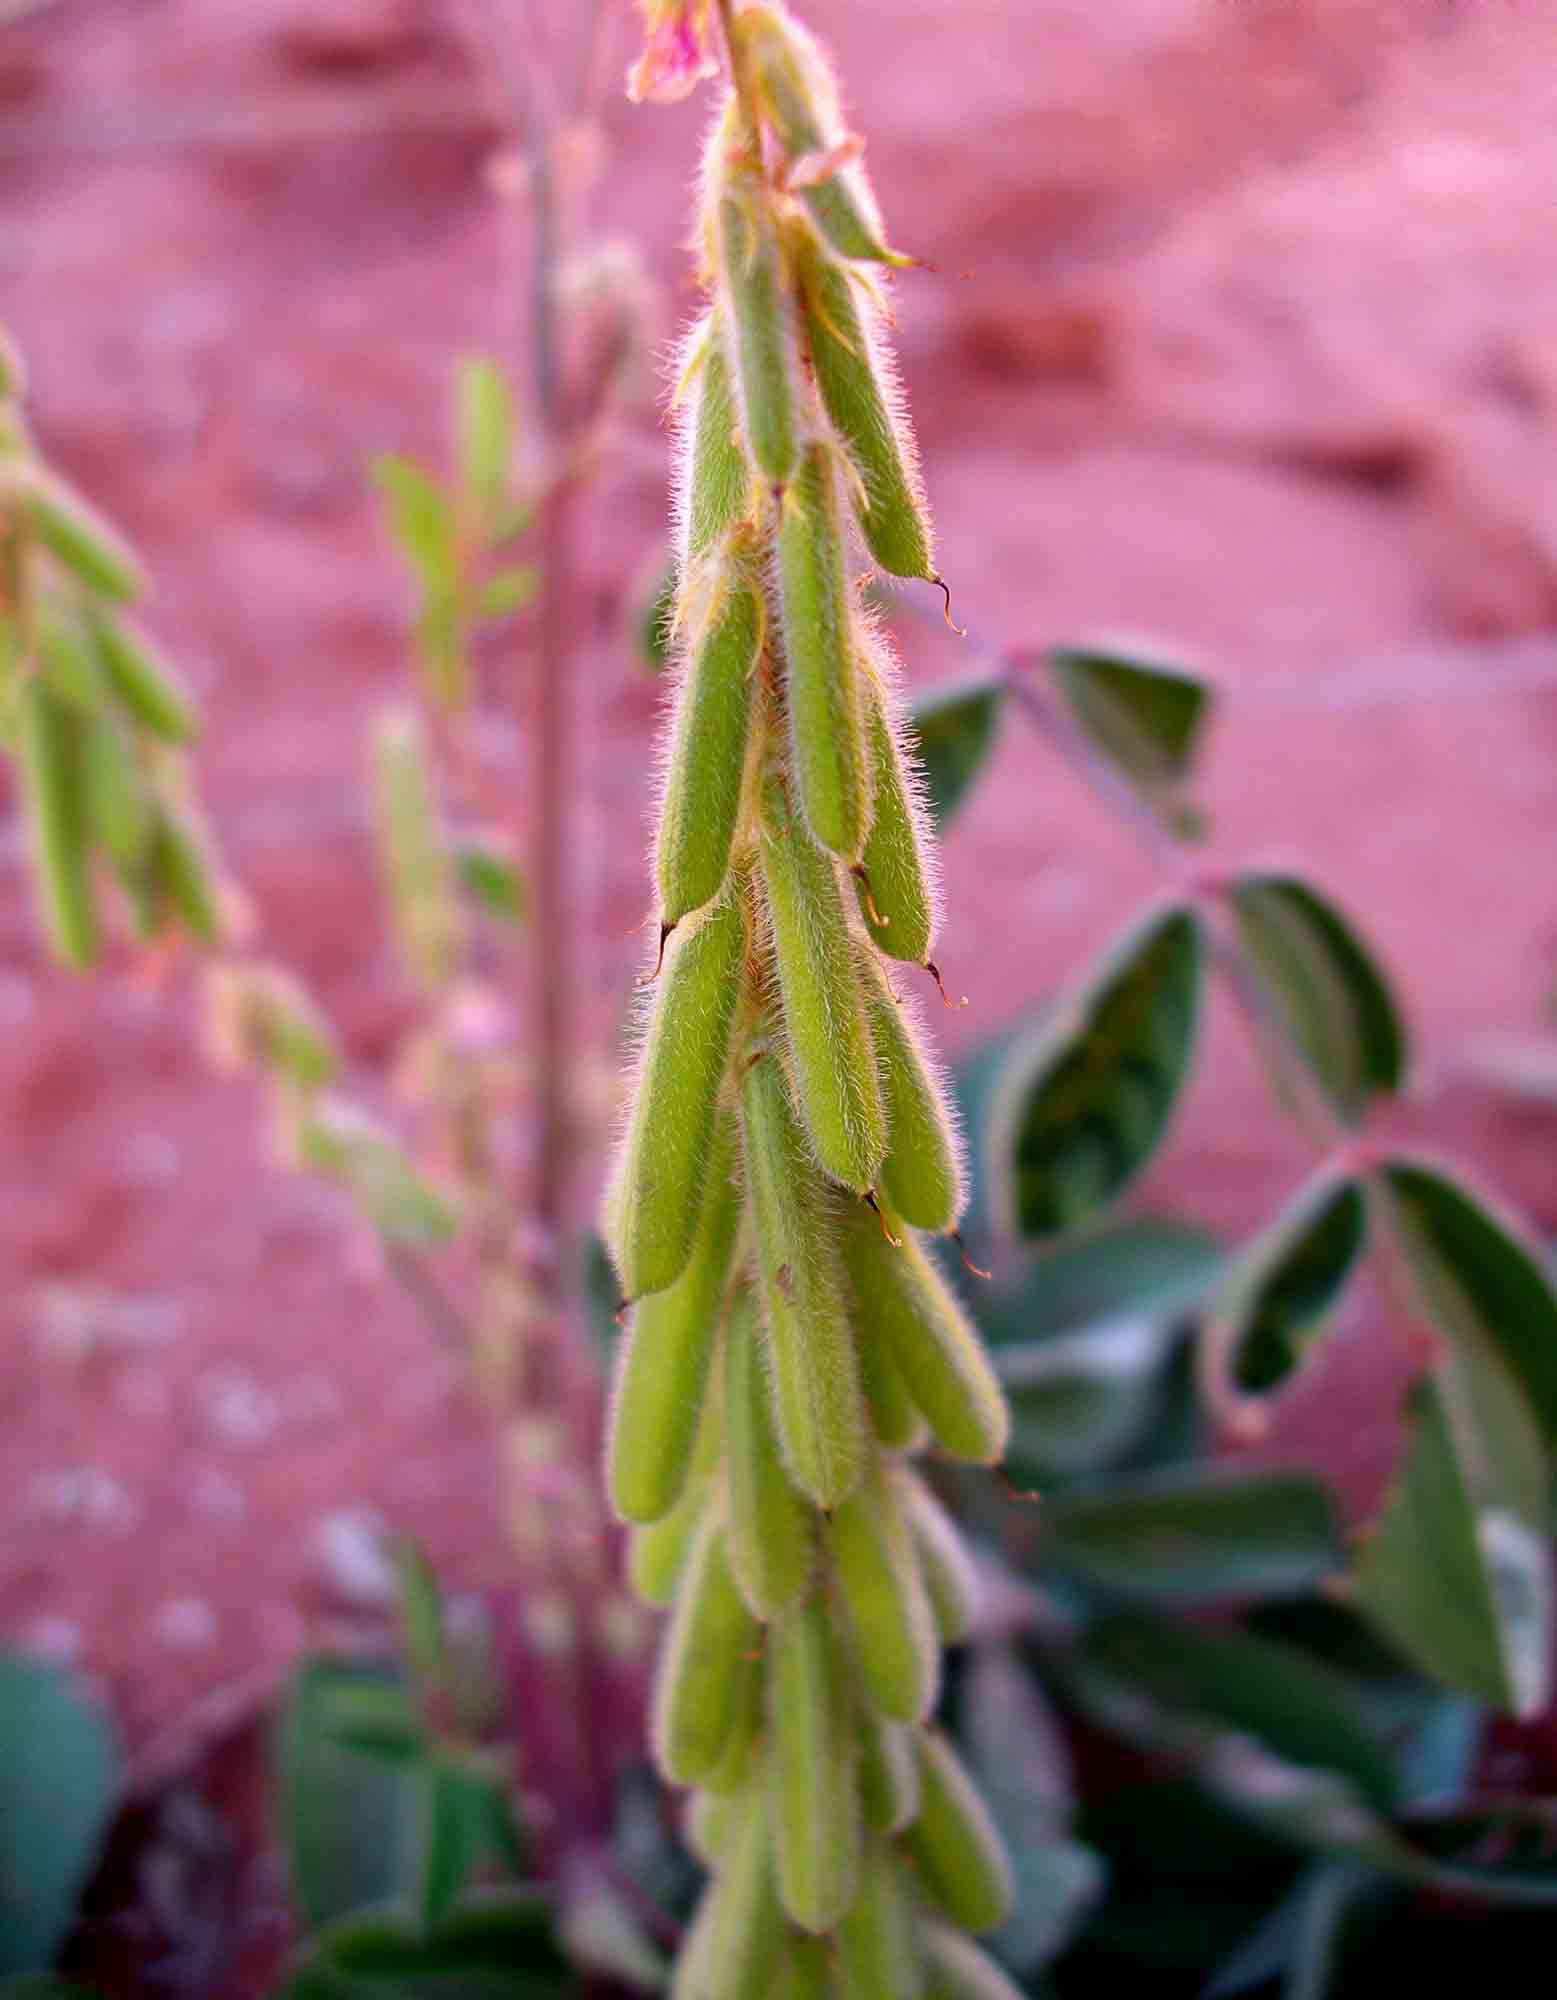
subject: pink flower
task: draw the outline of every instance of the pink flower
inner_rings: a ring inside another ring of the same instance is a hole
[[[627,94],[632,101],[674,102],[688,95],[702,79],[717,74],[718,64],[711,43],[712,0],[638,0],[648,26],[644,52],[627,77]]]

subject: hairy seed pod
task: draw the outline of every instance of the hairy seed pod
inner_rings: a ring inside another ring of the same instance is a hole
[[[896,1853],[882,1840],[869,1840],[864,1848],[855,1898],[837,1925],[836,1938],[844,1988],[851,1995],[882,1996],[882,2000],[922,2000],[924,1980],[911,1895]]]
[[[927,2000],[1023,2000],[1022,1992],[988,1953],[970,1939],[947,1926],[932,1921],[920,1924],[920,1936],[928,1985]]]
[[[965,1642],[973,1628],[977,1599],[977,1583],[972,1563],[959,1531],[928,1485],[907,1467],[897,1467],[894,1474],[941,1639],[946,1646]]]
[[[790,231],[789,248],[798,282],[815,376],[827,412],[860,477],[864,501],[859,523],[869,549],[882,568],[896,575],[930,580],[934,576],[931,529],[918,469],[917,454],[890,356],[881,337],[875,308],[862,309],[858,285],[850,270],[825,251],[810,228],[800,223]]]
[[[108,691],[94,650],[77,620],[46,607],[41,610],[38,619],[38,650],[42,674],[55,695],[85,716],[96,717],[108,707]]]
[[[773,1983],[767,1989],[761,2000],[839,2000],[833,1973],[833,1956],[828,1939],[793,1931],[789,1938],[783,1962]]]
[[[997,1928],[1010,1913],[1014,1891],[1010,1865],[1002,1841],[979,1794],[942,1731],[929,1730],[920,1742],[921,1800],[919,1813],[907,1832],[906,1841],[924,1890],[950,1920],[966,1931],[980,1933]]]
[[[964,1311],[911,1234],[897,1247],[887,1241],[874,1216],[862,1211],[843,1217],[838,1236],[855,1303],[855,1323],[860,1344],[880,1340],[902,1375],[909,1393],[940,1445],[953,1456],[977,1463],[996,1463],[1004,1453],[1010,1420],[1000,1385]]]
[[[862,1194],[873,1185],[886,1150],[886,1113],[836,867],[830,856],[819,847],[774,780],[764,793],[762,860],[785,1028],[795,1067],[799,1106],[818,1163],[836,1180]]]
[[[921,1793],[918,1752],[913,1729],[887,1720],[871,1703],[861,1700],[858,1711],[861,1747],[860,1788],[866,1822],[875,1832],[890,1836],[902,1832],[918,1814]]]
[[[689,1849],[706,1868],[713,1870],[723,1865],[737,1820],[740,1802],[735,1794],[720,1795],[701,1788],[689,1794],[683,1820],[683,1836]]]
[[[204,831],[190,809],[163,804],[157,811],[150,848],[150,868],[157,887],[167,906],[174,910],[192,939],[211,949],[222,943],[227,928],[220,879]]]
[[[852,1494],[831,1516],[825,1529],[825,1545],[852,1633],[856,1658],[869,1696],[885,1716],[900,1722],[915,1722],[928,1715],[938,1693],[939,1663],[934,1621],[912,1540],[896,1495],[878,1459]]]
[[[199,729],[194,703],[175,672],[138,630],[95,609],[89,620],[97,652],[109,682],[129,716],[153,734],[177,745],[192,741]]]
[[[18,694],[18,743],[35,874],[45,927],[54,951],[68,964],[82,969],[95,961],[98,947],[97,919],[88,866],[85,749],[86,718],[58,697],[40,677],[24,682]]]
[[[851,863],[860,858],[871,824],[871,779],[857,661],[856,618],[849,581],[833,454],[825,445],[811,445],[783,497],[778,536],[778,580],[792,763],[805,816],[818,841]]]
[[[915,1227],[940,1234],[954,1227],[964,1203],[961,1153],[948,1097],[922,1046],[915,1025],[866,946],[858,947],[861,988],[869,998],[868,1018],[887,1110],[888,1146],[880,1172],[880,1186],[895,1211]]]
[[[134,874],[143,864],[152,834],[153,816],[132,751],[116,721],[109,716],[87,721],[83,733],[83,778],[86,794],[86,819],[89,830],[121,872]]]
[[[698,637],[679,690],[656,847],[656,873],[663,926],[672,926],[716,897],[726,880],[744,786],[755,674],[763,636],[764,606],[756,586],[737,567]]]
[[[704,1789],[721,1797],[744,1789],[759,1764],[761,1744],[765,1727],[765,1663],[759,1646],[755,1645],[742,1661],[743,1669],[734,1704],[734,1720],[718,1762],[702,1781]]]
[[[684,567],[720,541],[736,523],[750,516],[753,506],[751,469],[738,441],[739,414],[732,386],[724,331],[717,315],[710,312],[694,331],[688,349],[694,374],[689,393],[693,404],[686,418],[682,447],[681,481],[683,492],[678,509],[685,538]]]
[[[760,1993],[780,1967],[787,1942],[787,1931],[776,1891],[770,1834],[762,1791],[754,1785],[733,1804],[728,1835],[716,1877],[705,1893],[675,1973],[671,2000],[735,2000],[735,1996]]]
[[[711,1504],[712,1473],[718,1459],[722,1436],[722,1400],[716,1381],[708,1384],[688,1474],[682,1493],[670,1511],[652,1524],[635,1526],[629,1538],[628,1575],[633,1590],[645,1602],[664,1607],[672,1602],[685,1560],[700,1523]]]
[[[778,234],[768,195],[759,174],[744,166],[731,166],[717,203],[718,262],[722,291],[720,318],[733,330],[733,378],[737,386],[746,441],[755,466],[772,486],[782,487],[793,474],[797,453],[795,420],[797,356]]]
[[[838,1274],[831,1205],[820,1184],[790,1102],[788,1086],[780,1061],[770,1048],[750,1062],[743,1085],[742,1104],[746,1182],[754,1223],[763,1293],[769,1379],[779,1442],[791,1479],[819,1507],[831,1508],[846,1498],[864,1468],[867,1428],[852,1329]]]
[[[735,34],[742,61],[757,90],[765,118],[791,162],[810,161],[832,171],[800,176],[796,191],[829,244],[843,257],[901,265],[910,261],[888,247],[875,200],[843,124],[832,69],[813,37],[791,16],[773,7],[745,7],[735,18]]]
[[[115,602],[130,602],[142,594],[145,579],[130,548],[86,500],[38,464],[28,464],[22,471],[19,497],[23,514],[36,538],[62,566],[98,595]]]
[[[853,1898],[861,1840],[860,1811],[855,1775],[858,1739],[821,1597],[815,1597],[769,1630],[771,1725],[769,1748],[772,1820],[781,1898],[791,1918],[804,1929],[821,1933],[837,1922]]]
[[[916,1448],[925,1440],[927,1429],[907,1390],[900,1371],[880,1342],[865,1341],[857,1347],[860,1377],[875,1437],[884,1448],[896,1451]]]
[[[639,1300],[618,1363],[608,1426],[607,1475],[612,1502],[622,1519],[642,1523],[657,1521],[675,1505],[685,1485],[702,1410],[721,1307],[739,1223],[740,1203],[732,1177],[736,1163],[736,1127],[728,1114],[719,1120],[708,1162],[708,1183],[687,1268],[671,1286]]]
[[[753,1615],[766,1622],[797,1600],[809,1584],[815,1561],[814,1515],[786,1473],[774,1424],[771,1389],[767,1379],[757,1301],[749,1290],[738,1297],[730,1313],[725,1346],[726,1417],[723,1468],[728,1552],[733,1568]]]
[[[700,1525],[677,1587],[673,1619],[656,1667],[652,1720],[655,1754],[660,1767],[674,1783],[700,1784],[717,1766],[739,1712],[744,1672],[758,1645],[757,1632],[737,1588],[725,1552],[723,1530],[711,1514]]]
[[[871,939],[888,957],[923,966],[931,956],[936,920],[936,904],[926,812],[918,770],[905,750],[900,729],[889,712],[890,695],[877,676],[889,670],[882,640],[875,636],[871,650],[879,665],[861,678],[872,767],[875,814],[861,860],[865,879],[856,879],[857,897]]]
[[[696,1233],[717,1121],[718,1093],[726,1068],[746,946],[745,895],[738,880],[718,905],[671,937],[658,981],[645,1038],[630,1123],[625,1136],[615,1222],[621,1281],[629,1299],[673,1285],[688,1263]]]

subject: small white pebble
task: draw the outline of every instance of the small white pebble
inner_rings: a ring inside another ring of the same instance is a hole
[[[168,1601],[157,1610],[153,1622],[153,1631],[160,1644],[171,1651],[186,1652],[204,1651],[214,1644],[218,1634],[219,1624],[216,1613],[207,1601],[197,1598],[181,1598]]]
[[[313,1534],[314,1555],[326,1581],[344,1601],[359,1609],[389,1610],[399,1600],[398,1576],[386,1548],[386,1523],[374,1508],[358,1505],[337,1510],[319,1520]]]
[[[41,1470],[33,1474],[27,1485],[25,1503],[27,1512],[61,1522],[72,1522],[121,1534],[130,1532],[140,1520],[140,1505],[120,1480],[103,1468],[87,1466]]]
[[[225,1368],[206,1371],[197,1386],[197,1394],[207,1427],[225,1443],[253,1445],[267,1441],[276,1428],[279,1414],[274,1396],[252,1377],[240,1370]]]

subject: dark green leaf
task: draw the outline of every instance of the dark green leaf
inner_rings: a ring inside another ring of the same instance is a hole
[[[1339,1567],[1342,1552],[1329,1493],[1318,1480],[1300,1473],[1240,1473],[1225,1468],[1193,1466],[1118,1483],[1099,1496],[1067,1499],[1051,1509],[1052,1559],[1089,1585],[1147,1602],[1283,1596],[1300,1592]]]
[[[461,360],[456,377],[458,461],[462,490],[475,502],[480,518],[489,520],[504,495],[513,443],[513,398],[499,366],[487,358],[468,357]]]
[[[1366,1200],[1359,1181],[1324,1174],[1301,1193],[1289,1208],[1237,1261],[1216,1304],[1206,1337],[1214,1346],[1216,1374],[1243,1395],[1260,1396],[1277,1388],[1297,1369],[1324,1330],[1361,1255],[1366,1235]]]
[[[102,2000],[98,1989],[85,1987],[50,1974],[25,1974],[9,1978],[0,1978],[0,2000]]]
[[[425,1734],[418,1719],[409,1688],[402,1682],[379,1673],[340,1675],[323,1687],[318,1698],[325,1724],[335,1742],[343,1746],[402,1761],[421,1755],[425,1747]]]
[[[1337,1113],[1351,1120],[1360,1116],[1374,1096],[1397,1093],[1406,1073],[1407,1047],[1404,1023],[1384,974],[1339,909],[1306,880],[1292,874],[1260,871],[1240,875],[1229,891],[1242,951],[1258,979],[1276,1028],[1288,1038]]]
[[[621,1332],[621,1323],[618,1316],[622,1304],[621,1287],[610,1254],[598,1232],[591,1231],[585,1236],[583,1248],[583,1291],[586,1314],[599,1354],[607,1359],[613,1354]]]
[[[1184,1333],[1173,1319],[1120,1318],[1030,1343],[996,1347],[993,1355],[1011,1407],[1012,1433],[1005,1461],[1007,1473],[1021,1486],[1105,1472],[1128,1454],[1158,1413],[1165,1378]]]
[[[50,1965],[74,1922],[78,1901],[96,1862],[122,1777],[122,1756],[108,1717],[82,1698],[68,1674],[18,1653],[0,1653],[0,1973],[41,1972]]]
[[[469,1774],[450,1763],[435,1759],[424,1769],[420,1862],[419,1907],[423,1931],[430,1936],[447,1916],[465,1886],[484,1842],[488,1810],[486,1788],[478,1787]]]
[[[924,772],[931,815],[937,834],[944,833],[991,753],[1003,715],[1006,688],[997,676],[961,680],[928,690],[913,703],[911,729]]]
[[[995,1216],[1005,1231],[1039,1237],[1073,1227],[1117,1197],[1146,1164],[1162,1139],[1190,1066],[1198,1022],[1202,961],[1200,929],[1192,909],[1176,904],[1155,910],[1121,937],[1079,991],[1050,1010],[1012,1049],[1001,1079],[985,1139]]]
[[[1179,670],[1094,650],[1054,649],[1044,655],[1045,664],[1070,713],[1095,748],[1165,815],[1182,837],[1198,838],[1199,818],[1184,808],[1176,796],[1192,773],[1211,698],[1208,684]]]
[[[403,1995],[405,2000],[559,2000],[573,1990],[571,1976],[553,1939],[551,1905],[539,1891],[511,1890],[469,1896],[426,1937],[398,1911],[365,1913],[331,1926],[313,1941],[312,1959],[303,1974],[317,1982],[301,1989],[309,2000],[335,1994],[349,2000],[371,1995]]]
[[[1494,1353],[1451,1355],[1412,1391],[1406,1453],[1381,1517],[1365,1539],[1356,1564],[1355,1602],[1422,1670],[1503,1710],[1529,1716],[1543,1708],[1550,1692],[1552,1584],[1547,1497],[1547,1461],[1535,1420],[1517,1384]]]
[[[1382,1177],[1388,1196],[1387,1213],[1423,1309],[1430,1321],[1459,1347],[1497,1351],[1521,1384],[1549,1442],[1557,1441],[1557,1300],[1540,1255],[1511,1224],[1451,1177],[1426,1163],[1397,1158],[1386,1165]]]
[[[459,574],[453,513],[445,494],[413,460],[389,453],[375,460],[372,475],[386,499],[390,523],[403,551],[417,571],[428,594],[453,595],[458,588]]]
[[[1373,1722],[1363,1698],[1344,1678],[1292,1649],[1236,1629],[1201,1627],[1133,1616],[1108,1619],[1087,1634],[1087,1656],[1156,1702],[1253,1737],[1288,1763],[1338,1771],[1381,1812],[1393,1810],[1400,1792],[1395,1757]]]
[[[517,864],[491,844],[467,838],[456,846],[455,859],[462,885],[490,914],[510,923],[523,923],[527,910],[527,894],[523,875]]]
[[[392,1897],[408,1885],[420,1777],[417,1769],[343,1746],[337,1732],[343,1698],[349,1710],[352,1690],[363,1684],[396,1687],[394,1678],[365,1667],[314,1658],[303,1662],[294,1675],[277,1722],[275,1748],[282,1827],[294,1900],[304,1922],[315,1927]]]

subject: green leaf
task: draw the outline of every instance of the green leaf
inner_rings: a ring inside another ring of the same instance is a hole
[[[123,1770],[121,1751],[108,1717],[82,1697],[68,1674],[18,1653],[0,1653],[0,1973],[41,1972],[50,1965],[73,1925],[79,1900],[94,1867],[113,1812]]]
[[[540,571],[533,564],[508,567],[498,571],[482,585],[477,598],[477,609],[479,617],[494,620],[512,615],[525,608],[534,600],[540,586]]]
[[[1277,1388],[1300,1366],[1325,1328],[1363,1252],[1366,1234],[1366,1199],[1359,1181],[1326,1173],[1319,1176],[1237,1261],[1214,1308],[1206,1339],[1211,1344],[1216,1374],[1243,1395],[1260,1396]]]
[[[995,1217],[1004,1232],[1038,1237],[1071,1228],[1119,1196],[1145,1165],[1161,1142],[1192,1059],[1199,1013],[1203,952],[1198,919],[1187,905],[1171,904],[1154,910],[1121,937],[1078,991],[1046,1012],[1012,1048],[994,1100],[985,1141]]]
[[[1182,838],[1198,837],[1199,819],[1185,810],[1175,796],[1192,774],[1212,695],[1207,683],[1180,670],[1104,652],[1061,648],[1046,652],[1043,660],[1072,717],[1098,751],[1162,813]]]
[[[418,1680],[439,1687],[447,1680],[449,1661],[444,1629],[443,1597],[433,1568],[421,1546],[406,1538],[396,1546],[395,1557],[407,1651],[413,1674]]]
[[[1330,1496],[1321,1482],[1303,1473],[1240,1473],[1220,1467],[1189,1466],[1117,1483],[1099,1496],[1071,1497],[1052,1507],[1050,1555],[1056,1564],[1092,1587],[1145,1602],[1271,1597],[1300,1593],[1340,1567],[1342,1552]]]
[[[338,1731],[343,1699],[349,1713],[352,1689],[400,1685],[390,1675],[360,1666],[318,1658],[303,1661],[294,1675],[277,1721],[274,1750],[282,1825],[294,1902],[305,1923],[315,1927],[397,1895],[408,1882],[420,1782],[418,1770],[342,1744]]]
[[[331,1926],[313,1940],[311,1958],[300,1974],[307,1984],[288,1988],[289,2000],[360,2000],[363,1995],[404,1996],[404,2000],[561,2000],[573,1990],[572,1976],[553,1939],[551,1906],[545,1895],[536,1890],[509,1890],[469,1896],[427,1936],[402,1914],[393,1910],[364,1913]]]
[[[475,503],[480,518],[489,520],[503,499],[513,447],[513,399],[507,382],[497,365],[489,359],[469,357],[459,363],[456,384],[458,416],[458,464],[462,490]]]
[[[1086,1638],[1087,1657],[1117,1677],[1130,1682],[1155,1702],[1253,1737],[1291,1764],[1338,1771],[1381,1813],[1393,1810],[1401,1793],[1396,1760],[1360,1692],[1342,1676],[1286,1646],[1235,1629],[1202,1627],[1132,1615],[1110,1618],[1091,1629]]]
[[[0,1980],[0,2000],[102,2000],[99,1991],[49,1974],[25,1974]]]
[[[1550,1694],[1552,1585],[1546,1456],[1534,1415],[1511,1374],[1491,1351],[1453,1354],[1412,1390],[1406,1453],[1380,1518],[1364,1540],[1356,1565],[1353,1601],[1424,1672],[1516,1715],[1530,1716],[1542,1710]]]
[[[910,728],[924,773],[931,816],[938,836],[944,833],[988,759],[995,742],[1003,715],[1006,690],[998,675],[959,680],[927,691],[913,703]]]
[[[377,1673],[338,1677],[322,1690],[319,1699],[329,1734],[339,1745],[401,1762],[423,1755],[427,1742],[408,1687],[402,1682]]]
[[[486,1787],[478,1788],[470,1775],[453,1764],[436,1758],[424,1769],[418,1906],[423,1930],[430,1937],[448,1915],[468,1880],[484,1841],[488,1811]]]
[[[1387,1217],[1427,1319],[1460,1348],[1497,1351],[1521,1384],[1549,1442],[1557,1441],[1557,1299],[1540,1254],[1513,1224],[1456,1180],[1428,1163],[1400,1158],[1387,1162],[1382,1173]]]
[[[1172,1319],[1123,1318],[1032,1342],[995,1348],[993,1357],[1011,1409],[1012,1431],[1004,1465],[1010,1477],[1019,1484],[1049,1486],[1056,1481],[1103,1473],[1128,1455],[1158,1414],[1165,1379],[1183,1339],[1183,1327]]]
[[[1015,1275],[975,1287],[970,1294],[985,1342],[995,1347],[1080,1332],[1098,1323],[1138,1318],[1180,1323],[1209,1298],[1228,1262],[1220,1241],[1204,1229],[1162,1215],[1142,1214],[1096,1226],[1074,1240],[1061,1242],[1029,1255]]]
[[[133,553],[115,529],[85,499],[54,474],[34,462],[22,470],[19,497],[32,532],[62,566],[90,590],[113,602],[131,602],[143,593],[146,580]]]
[[[458,592],[459,573],[453,512],[445,494],[413,459],[387,453],[373,461],[373,478],[385,497],[390,525],[405,555],[416,569],[428,594],[453,598]]]
[[[465,839],[456,845],[455,858],[461,884],[491,915],[510,923],[523,923],[527,911],[527,894],[524,876],[518,865],[493,845],[474,839]]]
[[[1373,1097],[1398,1093],[1407,1067],[1406,1027],[1384,973],[1336,906],[1305,879],[1288,873],[1253,871],[1237,877],[1229,892],[1241,948],[1266,995],[1276,1028],[1288,1038],[1337,1113],[1350,1121],[1359,1118]]]

